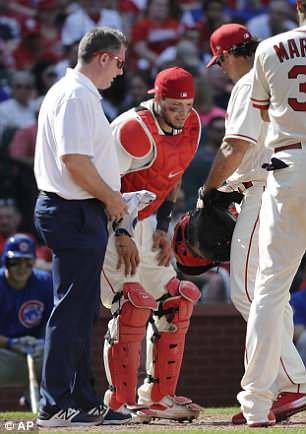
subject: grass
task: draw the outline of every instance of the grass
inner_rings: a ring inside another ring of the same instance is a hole
[[[7,420],[33,420],[34,418],[34,417],[33,413],[29,412],[3,412],[1,413],[0,414],[0,421]]]
[[[91,432],[105,434],[109,433],[114,434],[153,434],[193,434],[214,433],[218,432],[222,433],[243,434],[250,434],[254,431],[246,427],[230,427],[219,423],[214,426],[213,424],[213,419],[209,419],[209,421],[208,426],[204,426],[198,427],[192,424],[179,426],[175,429],[170,426],[161,430],[156,426],[150,425],[150,427],[136,425],[133,430],[131,425],[125,430],[119,430],[118,427],[111,429],[111,427],[104,426],[99,429],[98,432],[96,428],[91,431],[89,427],[83,431],[79,430],[75,431],[65,430],[67,431],[51,430],[50,433],[55,434],[88,434]],[[257,428],[253,434],[306,434],[306,427],[297,426],[297,427],[275,425],[277,426],[270,428]],[[26,421],[35,419],[35,414],[28,412],[7,412],[5,413],[0,413],[0,433],[17,433],[17,431],[10,431],[3,429],[3,424],[1,427],[1,421],[6,421],[10,420],[15,421]],[[210,418],[214,416],[229,416],[239,411],[238,407],[228,407],[226,408],[208,408],[203,411],[203,416]],[[48,433],[47,429],[42,429],[42,433]],[[213,425],[209,426],[209,423]]]

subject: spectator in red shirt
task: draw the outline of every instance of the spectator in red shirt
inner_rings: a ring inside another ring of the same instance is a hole
[[[149,0],[147,8],[146,16],[135,23],[132,33],[132,46],[136,57],[138,69],[148,69],[152,67],[159,56],[164,50],[170,46],[176,45],[179,39],[181,31],[180,22],[175,18],[176,12],[175,2],[171,0]]]
[[[11,142],[9,146],[9,156],[15,160],[30,167],[33,167],[34,156],[36,136],[37,130],[37,124],[31,125],[33,126],[18,129],[15,133]]]
[[[23,38],[21,42],[13,53],[15,64],[17,69],[25,69],[30,70],[39,60],[43,56],[41,40],[41,35],[39,27],[34,21],[30,22],[33,23],[33,26],[24,28],[22,34]]]
[[[37,16],[37,22],[39,26],[40,30],[41,41],[42,57],[56,62],[60,60],[63,56],[63,47],[62,47],[60,30],[57,25],[56,21],[59,9],[58,8],[58,0],[42,0],[38,3]]]

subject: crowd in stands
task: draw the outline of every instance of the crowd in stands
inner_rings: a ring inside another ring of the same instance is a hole
[[[124,76],[118,77],[111,88],[103,92],[103,108],[110,121],[123,112],[139,104],[148,98],[147,90],[151,88],[156,73],[166,67],[177,65],[191,71],[196,81],[196,92],[195,107],[199,113],[203,128],[201,142],[195,158],[184,175],[183,184],[174,213],[172,227],[184,212],[195,207],[198,187],[202,185],[223,137],[227,103],[233,85],[218,67],[205,69],[210,57],[209,37],[215,29],[226,22],[237,22],[246,25],[253,35],[261,39],[296,27],[295,0],[99,0],[0,0],[0,257],[7,239],[18,232],[26,232],[38,242],[30,264],[44,270],[50,271],[51,265],[51,252],[41,244],[33,225],[33,211],[37,190],[33,174],[33,164],[38,114],[41,103],[48,89],[65,74],[66,68],[75,66],[78,44],[83,35],[93,27],[104,25],[121,29],[128,37],[130,42]],[[294,282],[292,304],[294,309],[296,329],[295,334],[299,349],[306,365],[306,262],[304,260]],[[218,270],[212,269],[197,281],[202,290],[202,302],[230,302],[227,264]],[[5,339],[26,336],[21,332],[13,335],[3,329],[0,334],[5,336],[2,347],[5,347]],[[0,353],[11,357],[11,352],[2,348]],[[5,288],[4,266],[1,272]],[[16,353],[20,355],[24,351],[17,348]]]
[[[66,68],[75,66],[78,42],[86,32],[96,26],[105,25],[120,29],[129,37],[129,46],[125,74],[117,78],[112,87],[103,92],[103,108],[110,121],[119,114],[148,98],[147,91],[151,87],[156,73],[162,69],[174,65],[181,66],[192,73],[196,81],[196,94],[195,107],[199,112],[203,127],[202,139],[196,157],[184,176],[182,196],[183,200],[178,208],[177,215],[195,206],[198,187],[202,184],[223,137],[226,108],[232,84],[218,67],[207,69],[206,64],[210,58],[209,37],[214,30],[224,23],[236,21],[247,26],[253,35],[262,39],[297,26],[295,0],[91,0],[14,0],[8,1],[0,0],[0,199],[0,227],[3,208],[6,213],[17,214],[10,222],[15,227],[6,234],[2,230],[0,238],[18,231],[30,233],[37,239],[33,225],[33,207],[37,192],[32,169],[39,107],[48,89],[65,74]],[[50,253],[42,247],[36,252],[42,268],[50,268]],[[224,277],[225,299],[228,299],[227,283]]]

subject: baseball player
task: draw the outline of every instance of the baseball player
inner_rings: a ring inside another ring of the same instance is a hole
[[[53,306],[53,288],[50,273],[34,268],[35,256],[35,243],[32,238],[25,234],[16,233],[7,239],[2,256],[2,266],[0,270],[0,386],[11,385],[23,385],[28,383],[28,375],[25,355],[29,353],[35,358],[37,373],[40,377],[44,344],[45,327]]]
[[[122,193],[146,188],[157,196],[152,202],[138,213],[138,220],[133,237],[121,227],[110,236],[101,277],[101,294],[103,304],[111,310],[113,316],[108,326],[104,349],[104,359],[109,388],[105,394],[105,402],[115,411],[127,405],[137,413],[139,421],[150,421],[152,417],[182,420],[198,417],[200,408],[188,398],[174,396],[183,357],[185,338],[194,304],[201,297],[198,288],[191,282],[179,280],[170,262],[171,248],[167,233],[172,211],[182,175],[195,154],[199,142],[201,126],[198,114],[193,108],[194,96],[194,81],[190,73],[181,68],[174,67],[162,71],[157,75],[154,88],[148,93],[155,93],[154,98],[122,114],[111,124],[117,147],[122,178]],[[148,321],[147,344],[146,380],[138,390],[138,405],[136,405],[136,391],[140,349]],[[156,211],[156,222],[153,215]]]
[[[305,251],[306,243],[306,207],[305,203],[306,191],[306,126],[305,122],[306,102],[306,48],[306,0],[297,0],[297,8],[299,15],[300,27],[265,40],[260,43],[256,53],[254,66],[255,70],[251,93],[253,106],[259,109],[263,120],[271,120],[271,132],[268,136],[268,145],[274,153],[270,163],[265,166],[268,172],[267,184],[262,200],[260,215],[259,240],[259,271],[256,277],[254,296],[248,321],[246,343],[246,371],[241,383],[243,390],[238,396],[243,413],[249,425],[262,426],[275,424],[275,416],[272,402],[275,397],[275,387],[278,372],[275,367],[282,365],[286,371],[291,387],[284,390],[294,392],[298,399],[287,405],[289,411],[297,406],[306,408],[306,386],[305,370],[291,342],[293,330],[292,312],[288,305],[290,286]]]
[[[226,180],[224,189],[235,188],[242,192],[244,196],[233,235],[231,246],[231,295],[233,302],[246,321],[248,320],[251,304],[254,297],[254,291],[258,262],[258,243],[259,215],[261,204],[261,200],[268,172],[261,167],[271,157],[271,150],[264,146],[268,130],[268,124],[261,119],[260,115],[252,105],[250,101],[251,86],[254,73],[253,67],[254,55],[257,45],[256,41],[245,27],[237,24],[228,24],[222,26],[211,35],[211,45],[213,57],[208,66],[218,63],[224,71],[235,83],[227,109],[226,130],[224,139],[204,187],[204,203],[209,197],[211,190],[218,187]],[[295,412],[301,411],[304,406],[296,403],[305,396],[299,393],[293,386],[292,382],[306,382],[305,369],[298,354],[293,345],[293,338],[292,327],[288,327],[288,332],[283,334],[283,346],[282,363],[278,363],[278,373],[273,386],[274,410],[278,420],[286,419],[288,415],[288,405],[295,406]],[[241,424],[247,421],[240,412],[232,418],[233,424]],[[288,319],[292,310],[287,302]],[[292,359],[288,360],[286,353],[293,354]],[[250,420],[249,425],[259,422]]]

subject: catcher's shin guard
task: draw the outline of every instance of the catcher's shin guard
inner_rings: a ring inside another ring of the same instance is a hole
[[[108,326],[108,331],[105,338],[104,353],[104,362],[107,378],[110,385],[108,390],[105,395],[105,403],[114,410],[118,409],[124,404],[134,405],[136,402],[136,397],[137,377],[140,360],[140,352],[141,342],[145,334],[146,326],[152,310],[157,309],[157,304],[154,298],[144,290],[142,286],[138,283],[124,283],[122,294],[119,299],[118,308]]]
[[[193,305],[200,299],[200,292],[196,285],[188,281],[180,281],[176,278],[172,278],[166,287],[168,294],[160,304],[159,310],[153,314],[148,330],[147,339],[147,377],[146,382],[152,384],[150,402],[158,402],[167,395],[174,396],[181,367],[185,343],[185,336],[189,327],[190,319],[193,309]]]

